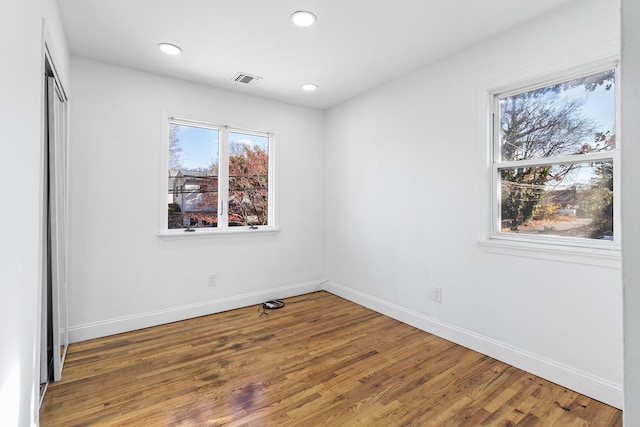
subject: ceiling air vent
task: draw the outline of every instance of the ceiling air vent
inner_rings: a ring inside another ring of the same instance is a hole
[[[232,79],[236,82],[246,84],[255,84],[263,78],[257,76],[251,75],[244,73],[239,73]]]

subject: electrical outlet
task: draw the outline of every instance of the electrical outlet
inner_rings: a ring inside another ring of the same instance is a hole
[[[433,287],[432,290],[432,299],[433,301],[441,303],[442,301],[442,288],[438,287]]]
[[[217,278],[217,274],[213,274],[213,273],[208,275],[208,285],[209,287],[213,287],[217,286],[217,282],[218,282]]]

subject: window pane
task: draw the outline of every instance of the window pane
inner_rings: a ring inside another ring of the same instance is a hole
[[[518,233],[522,234],[563,236],[596,239],[613,240],[613,166],[610,160],[596,163],[581,163],[546,166],[500,169],[501,183],[501,231],[505,233]]]
[[[615,149],[615,70],[609,70],[573,80],[505,97],[499,98],[499,149],[502,161],[511,161],[573,155],[611,150]]]
[[[229,205],[228,226],[240,226],[267,225],[268,217],[268,193],[269,137],[230,132],[229,137]]]
[[[217,227],[219,136],[218,130],[180,124],[170,124],[169,136],[168,187],[168,229],[195,227]]]

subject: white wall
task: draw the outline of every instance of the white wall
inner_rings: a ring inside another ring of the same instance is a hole
[[[614,404],[621,405],[616,391],[622,381],[621,295],[619,270],[489,254],[477,248],[477,218],[455,212],[476,212],[484,205],[477,183],[476,91],[481,82],[578,51],[588,58],[590,48],[617,37],[617,11],[608,0],[583,1],[577,9],[516,30],[502,38],[461,53],[328,112],[326,139],[322,113],[76,58],[71,67],[73,88],[68,84],[69,69],[66,45],[54,2],[43,0],[9,0],[0,16],[0,35],[19,42],[6,44],[0,73],[4,102],[0,105],[4,153],[14,161],[2,163],[5,176],[20,176],[20,186],[5,186],[5,198],[21,208],[0,210],[1,223],[17,225],[3,229],[2,285],[8,297],[0,299],[0,337],[6,345],[0,355],[0,425],[33,425],[37,419],[37,382],[41,184],[42,17],[46,18],[57,64],[72,105],[70,322],[77,340],[242,304],[310,289],[324,276],[333,279],[330,289],[461,342],[512,358],[518,365],[551,372]],[[155,236],[159,201],[159,151],[162,109],[215,119],[242,126],[271,128],[277,133],[279,154],[280,233],[274,235],[211,237],[165,241]],[[638,322],[637,271],[625,262],[627,301],[627,425],[639,423],[630,403],[638,400],[637,339],[629,327]],[[638,244],[634,234],[626,233],[625,258],[635,257]],[[443,286],[443,304],[432,303],[427,295],[431,286]],[[440,176],[451,169],[437,160],[446,157],[461,164],[445,182]],[[637,218],[634,196],[625,190],[625,211]],[[219,273],[219,287],[206,288],[206,274]],[[625,162],[638,161],[637,152],[625,151]],[[628,23],[626,37],[638,39],[637,30]],[[632,167],[626,167],[624,179],[637,180]],[[263,255],[257,267],[246,262],[257,254]],[[194,266],[189,272],[175,267],[177,261]],[[323,173],[327,200],[323,218]],[[628,12],[632,6],[637,8],[632,0],[623,0]],[[433,186],[434,178],[447,185]],[[634,133],[625,125],[627,139]],[[447,210],[435,208],[446,201]]]
[[[636,0],[622,0],[622,85],[623,89],[622,100],[622,131],[625,143],[625,154],[623,158],[623,175],[624,183],[634,183],[623,187],[623,216],[622,220],[624,229],[623,258],[625,357],[625,407],[624,416],[625,426],[640,426],[640,264],[638,260],[640,256],[640,202],[636,183],[640,182],[640,143],[640,48],[640,3]]]
[[[2,296],[0,300],[0,339],[4,346],[0,354],[0,426],[35,425],[38,416],[39,350],[40,271],[41,247],[41,183],[42,139],[43,49],[43,17],[47,22],[48,39],[55,47],[54,60],[66,84],[68,65],[67,48],[55,2],[47,0],[9,0],[3,3],[0,18],[0,34],[5,42],[2,51],[2,66],[0,70],[0,84],[3,100],[0,104],[0,122],[2,126],[3,174],[11,184],[3,187],[3,204],[0,210],[0,222],[4,225],[2,233],[2,255],[0,261]]]
[[[324,112],[239,94],[81,58],[73,57],[71,66],[74,95],[71,113],[69,306],[70,340],[74,341],[256,303],[275,297],[284,297],[314,290],[322,278],[322,175],[324,128]],[[274,132],[277,154],[277,197],[280,231],[276,233],[222,236],[189,236],[185,238],[161,238],[157,236],[162,209],[166,209],[166,195],[159,192],[166,179],[166,166],[161,164],[163,132],[163,111],[240,127]],[[218,273],[218,287],[207,287],[209,273]]]
[[[620,407],[622,403],[622,298],[620,266],[606,267],[488,253],[479,247],[482,212],[486,209],[485,173],[481,167],[478,132],[478,88],[495,79],[522,76],[544,64],[553,67],[618,53],[619,23],[619,3],[608,0],[591,0],[580,2],[448,58],[327,111],[325,182],[326,186],[325,276],[331,280],[329,290],[388,314]],[[432,302],[430,292],[433,286],[442,287],[443,303]]]

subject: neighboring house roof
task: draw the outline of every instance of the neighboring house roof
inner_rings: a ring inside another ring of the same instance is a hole
[[[199,183],[201,179],[206,178],[212,178],[208,171],[192,170],[183,170],[172,168],[168,170],[168,185],[169,189],[174,189],[176,185],[184,185],[195,184]],[[176,183],[177,179],[179,181]]]
[[[168,168],[168,174],[169,178],[175,178],[183,176],[188,178],[191,177],[199,178],[212,176],[209,171],[204,170],[192,170],[186,169]]]
[[[208,171],[194,170],[181,170],[177,172],[187,178],[198,178],[211,177],[211,175]]]
[[[203,196],[200,190],[200,184],[204,178],[210,178],[211,176],[208,171],[192,170],[184,170],[173,168],[168,170],[169,176],[168,180],[169,190],[174,190],[177,185],[183,186],[180,192],[181,197],[175,199],[183,212],[217,212],[217,206],[211,206],[203,205]]]

